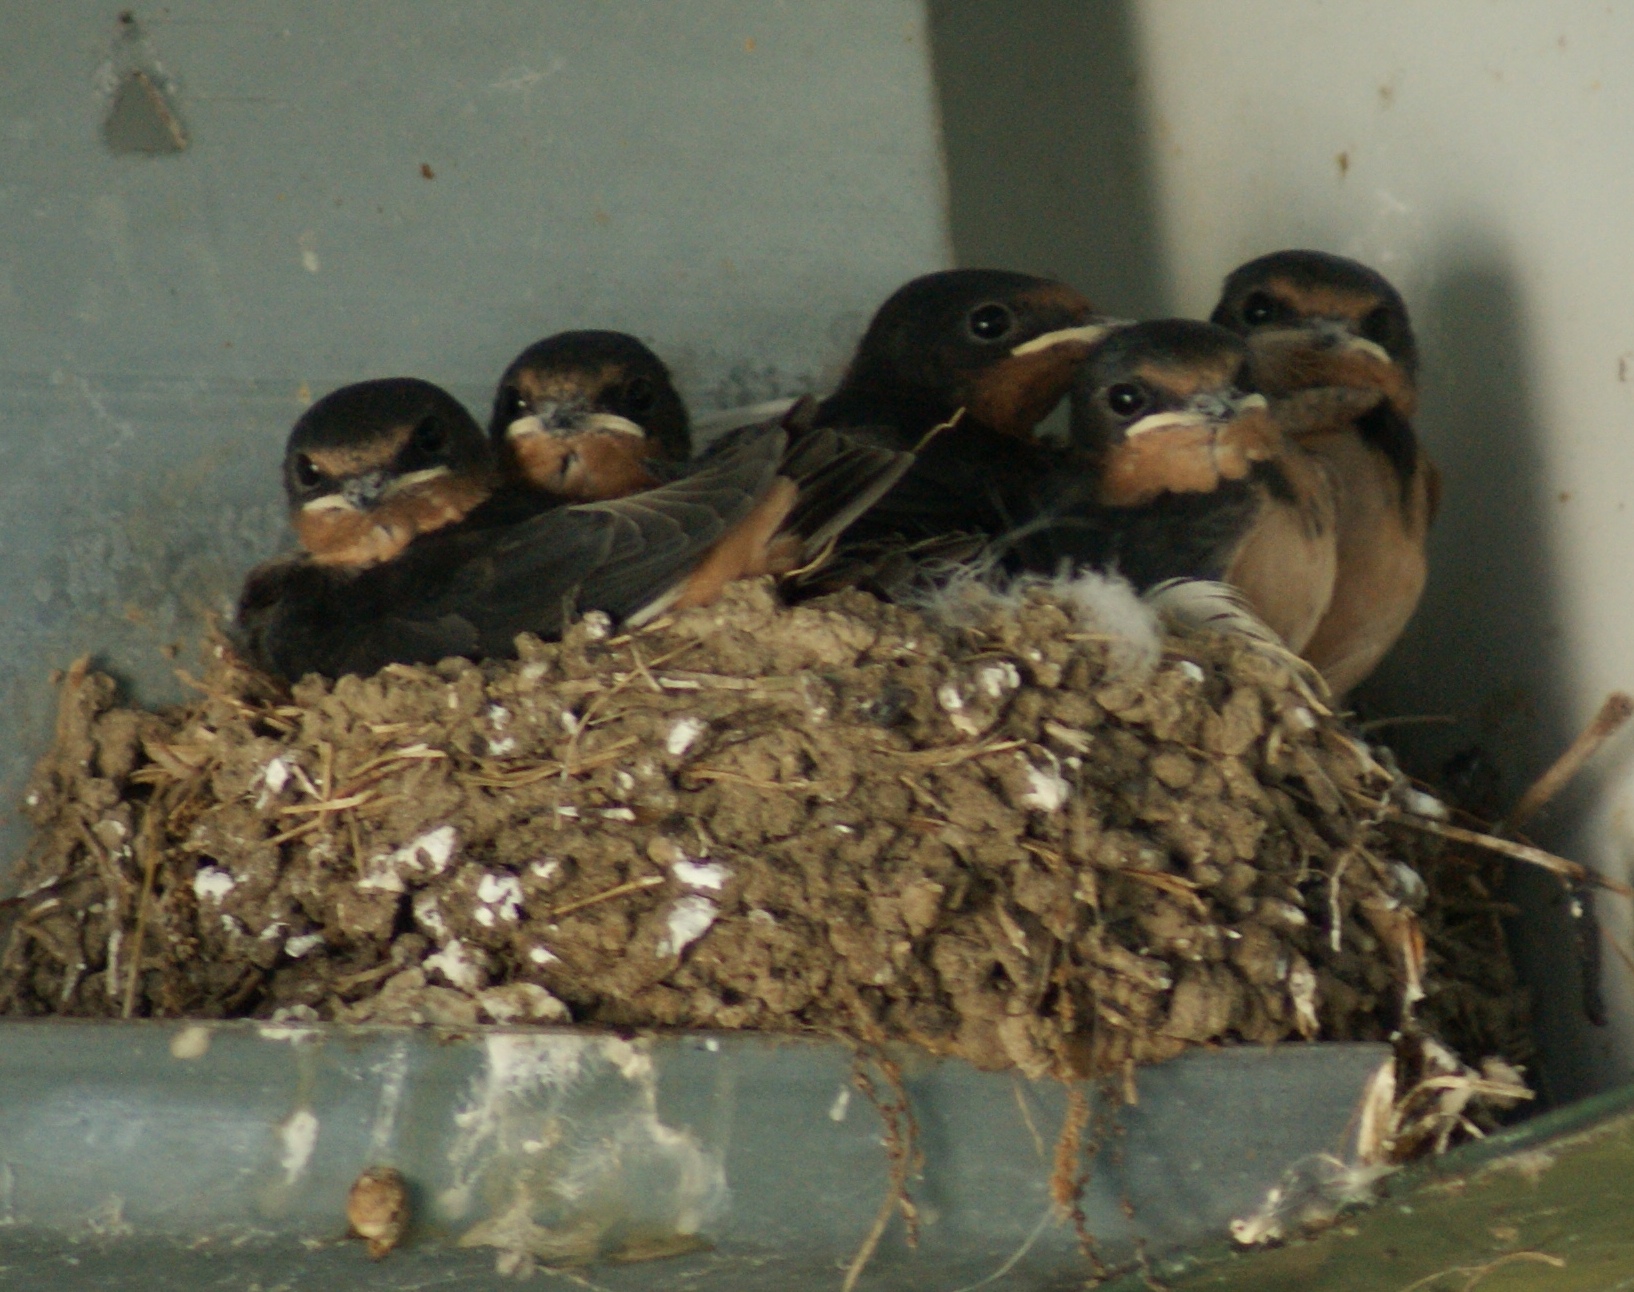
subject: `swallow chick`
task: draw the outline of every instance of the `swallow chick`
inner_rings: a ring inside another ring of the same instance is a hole
[[[453,397],[430,383],[409,377],[367,382],[338,391],[316,405],[297,422],[288,443],[283,470],[293,529],[315,565],[360,569],[397,556],[414,538],[460,520],[491,495],[500,480],[489,448],[479,434],[473,437],[470,415]],[[372,432],[361,436],[357,428],[367,426]]]
[[[1009,537],[1026,568],[1053,575],[1064,566],[1118,571],[1142,592],[1170,579],[1215,580],[1238,588],[1256,613],[1296,652],[1304,646],[1329,603],[1335,569],[1333,484],[1325,466],[1286,439],[1265,396],[1252,387],[1246,344],[1222,328],[1189,320],[1157,320],[1114,331],[1084,364],[1071,397],[1071,430],[1075,453],[1050,480],[1033,517]]]
[[[624,333],[588,330],[557,333],[526,348],[504,371],[496,391],[489,430],[507,473],[541,490],[577,502],[620,497],[661,483],[661,476],[652,469],[653,460],[686,461],[692,449],[688,414],[667,367],[644,343]]]
[[[348,386],[316,402],[295,425],[286,453],[285,486],[302,551],[252,570],[241,596],[236,624],[246,654],[268,671],[282,676],[368,674],[392,662],[427,663],[450,656],[507,657],[522,631],[555,638],[576,615],[594,609],[635,627],[669,610],[709,603],[732,579],[789,572],[821,557],[841,530],[908,469],[912,455],[855,443],[832,431],[795,434],[773,422],[670,483],[615,500],[576,504],[500,477],[490,439],[452,397],[425,382],[397,379]]]
[[[1440,473],[1420,445],[1412,423],[1417,407],[1418,351],[1406,306],[1397,290],[1378,273],[1354,261],[1319,251],[1277,251],[1243,265],[1227,278],[1212,320],[1247,339],[1255,381],[1269,394],[1282,397],[1286,426],[1301,447],[1328,465],[1337,482],[1337,572],[1332,603],[1303,651],[1340,697],[1368,676],[1403,632],[1420,599],[1427,575],[1426,539],[1439,503]]]
[[[895,291],[875,313],[838,388],[817,408],[817,425],[843,428],[892,447],[916,451],[916,461],[897,486],[847,535],[846,544],[937,540],[954,533],[993,535],[1009,530],[1040,475],[1053,471],[1056,452],[1032,438],[1036,427],[1066,395],[1078,366],[1113,325],[1071,286],[1028,275],[992,269],[959,269],[923,275]]]

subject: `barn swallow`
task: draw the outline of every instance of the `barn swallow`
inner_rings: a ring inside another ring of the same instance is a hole
[[[489,429],[507,472],[543,491],[577,502],[615,498],[660,484],[662,476],[651,468],[652,460],[686,461],[691,452],[689,417],[667,367],[645,344],[624,333],[591,330],[562,332],[531,345],[509,364],[498,384]]]
[[[372,673],[390,662],[433,662],[448,656],[507,657],[519,632],[556,637],[573,617],[594,608],[633,628],[671,609],[707,604],[734,578],[787,573],[820,557],[843,527],[892,485],[913,460],[911,454],[853,442],[841,434],[768,424],[669,483],[619,499],[577,504],[501,478],[492,443],[453,397],[423,381],[392,379],[349,386],[320,399],[298,420],[289,440],[284,475],[293,523],[304,550],[252,570],[240,599],[237,626],[248,655],[269,671],[281,675]]]
[[[365,382],[339,391],[318,402],[297,422],[287,446],[282,472],[292,525],[313,564],[357,570],[398,556],[415,538],[461,520],[490,496],[500,480],[488,442],[471,434],[472,421],[464,407],[439,387],[416,379],[404,378]]]
[[[1269,394],[1283,396],[1290,411],[1299,407],[1304,425],[1287,424],[1301,447],[1330,466],[1338,485],[1338,566],[1332,603],[1303,651],[1340,697],[1369,675],[1402,633],[1421,596],[1427,574],[1426,539],[1439,502],[1440,473],[1419,444],[1411,420],[1417,410],[1417,347],[1404,301],[1387,279],[1357,262],[1315,251],[1282,251],[1249,262],[1228,276],[1212,320],[1247,338],[1256,382]]]
[[[1334,503],[1328,470],[1286,438],[1267,399],[1252,386],[1246,344],[1224,329],[1191,320],[1158,320],[1129,326],[1111,333],[1083,365],[1070,398],[1073,454],[1062,459],[1031,519],[1002,541],[1016,552],[1023,567],[1052,575],[1064,566],[1117,570],[1143,591],[1172,578],[1216,580],[1236,586],[1263,620],[1295,651],[1303,647],[1328,605],[1334,573]]]
[[[938,539],[950,533],[999,534],[1015,524],[1040,475],[1052,471],[1055,452],[1032,438],[1035,427],[1067,394],[1077,366],[1113,325],[1073,288],[1049,280],[1001,270],[961,269],[928,274],[910,281],[888,298],[873,317],[837,390],[817,408],[817,425],[845,428],[891,447],[917,451],[916,462],[899,484],[847,533],[846,545]]]

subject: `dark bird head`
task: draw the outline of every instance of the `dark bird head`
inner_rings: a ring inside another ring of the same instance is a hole
[[[1078,291],[1058,282],[1002,270],[962,269],[923,275],[900,288],[879,308],[864,335],[839,389],[822,406],[818,419],[825,425],[883,424],[896,428],[910,443],[963,408],[971,419],[1001,434],[1026,439],[1068,390],[1075,367],[1112,326]]]
[[[1252,463],[1270,457],[1279,438],[1264,396],[1254,388],[1245,340],[1221,328],[1194,320],[1170,319],[1133,324],[1112,332],[1081,367],[1071,397],[1071,439],[1099,468],[1103,501],[1116,505],[1135,504],[1164,492],[1200,492],[1245,475]]]
[[[591,482],[575,488],[575,451],[564,443],[587,435],[621,450],[631,463],[655,456],[682,462],[692,455],[691,426],[669,370],[647,346],[623,332],[560,332],[531,344],[509,364],[495,394],[488,430],[503,461],[536,486],[576,498],[617,496],[597,491]]]
[[[366,381],[344,387],[315,402],[294,425],[285,454],[284,479],[293,525],[303,545],[318,563],[361,567],[394,557],[416,536],[461,519],[492,492],[497,475],[492,448],[475,421],[458,401],[435,385],[410,377]]]
[[[1287,250],[1261,257],[1238,268],[1226,279],[1211,321],[1249,339],[1257,378],[1268,393],[1277,395],[1325,386],[1381,389],[1406,417],[1415,409],[1418,352],[1406,307],[1399,293],[1382,275],[1353,260],[1317,251]]]

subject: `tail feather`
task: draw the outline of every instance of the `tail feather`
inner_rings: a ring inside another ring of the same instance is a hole
[[[1175,578],[1158,583],[1142,594],[1142,600],[1175,626],[1186,631],[1211,631],[1246,639],[1255,650],[1288,667],[1308,702],[1327,712],[1328,689],[1318,670],[1287,647],[1283,639],[1256,614],[1243,594],[1234,586],[1214,580]]]
[[[1247,600],[1237,588],[1219,581],[1187,578],[1170,578],[1145,591],[1142,600],[1182,628],[1236,634],[1286,651],[1286,644],[1253,610]]]
[[[799,537],[802,564],[820,555],[833,540],[891,489],[914,462],[914,454],[859,442],[841,432],[824,428],[795,435],[779,466],[778,474],[794,481],[800,493],[784,524],[783,532]]]

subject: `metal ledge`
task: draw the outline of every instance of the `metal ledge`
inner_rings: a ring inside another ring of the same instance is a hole
[[[843,1045],[737,1034],[621,1037],[573,1030],[435,1029],[54,1021],[4,1024],[0,1063],[0,1271],[28,1288],[147,1288],[159,1264],[171,1288],[490,1286],[495,1268],[592,1264],[591,1282],[605,1288],[783,1289],[834,1285],[876,1216],[889,1180],[879,1112],[852,1086],[852,1055]],[[1387,1051],[1380,1045],[1313,1045],[1198,1052],[1139,1074],[1139,1106],[1105,1109],[1111,1128],[1092,1170],[1083,1206],[1104,1260],[1128,1260],[1138,1241],[1154,1254],[1204,1242],[1258,1203],[1293,1160],[1340,1149],[1364,1081]],[[1087,1271],[1072,1228],[1054,1215],[1048,1186],[1066,1102],[1064,1087],[904,1053],[905,1080],[926,1161],[911,1189],[923,1220],[918,1250],[909,1250],[894,1223],[859,1287],[963,1288],[1003,1271],[1010,1287],[1078,1286]],[[345,1195],[362,1168],[396,1165],[413,1187],[416,1221],[403,1246],[377,1264],[345,1236]]]

